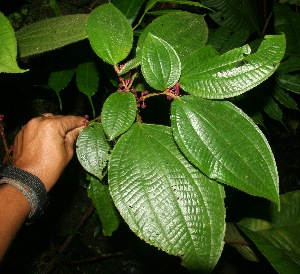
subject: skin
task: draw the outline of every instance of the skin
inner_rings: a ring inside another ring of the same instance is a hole
[[[43,182],[47,192],[53,187],[72,158],[74,153],[74,144],[80,132],[84,126],[84,118],[77,116],[54,116],[51,114],[44,114],[43,117],[34,118],[25,125],[17,135],[14,141],[13,160],[13,166],[34,174]],[[0,186],[0,261],[2,260],[10,244],[23,224],[29,216],[30,210],[29,203],[23,194],[15,187],[7,184],[4,184]]]

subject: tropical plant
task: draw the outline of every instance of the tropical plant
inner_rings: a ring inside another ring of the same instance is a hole
[[[56,92],[62,109],[60,93],[75,77],[78,89],[89,97],[94,115],[78,138],[76,148],[78,160],[89,175],[88,195],[92,200],[101,220],[104,235],[111,235],[118,227],[120,218],[124,219],[132,231],[148,243],[170,254],[181,257],[183,265],[192,272],[211,272],[220,258],[225,241],[232,244],[248,259],[257,259],[251,246],[237,230],[237,226],[253,241],[279,272],[288,269],[294,274],[299,268],[299,250],[295,242],[288,241],[299,233],[299,191],[279,197],[279,182],[275,160],[267,139],[256,124],[264,125],[260,113],[262,109],[273,118],[281,121],[282,112],[274,98],[285,106],[297,109],[296,101],[285,91],[299,92],[299,58],[298,54],[299,42],[287,25],[293,24],[298,29],[299,16],[285,5],[276,3],[274,7],[276,34],[269,35],[250,41],[250,34],[260,32],[259,24],[249,1],[200,1],[149,1],[137,0],[121,1],[116,0],[96,7],[91,13],[55,17],[23,27],[15,33],[6,18],[1,14],[1,24],[5,27],[2,31],[7,37],[0,46],[0,71],[11,73],[26,72],[17,66],[17,43],[20,57],[23,58],[57,49],[82,40],[89,40],[91,50],[76,53],[83,58],[71,56],[72,62],[66,62],[67,67],[51,72],[47,86]],[[225,191],[228,186],[270,201],[272,217],[267,224],[257,217],[243,219],[236,225],[226,222]],[[112,68],[107,75],[111,84],[101,111],[98,115],[91,99],[99,90],[99,65]],[[144,116],[148,108],[156,108],[157,101],[161,103],[171,117],[160,124],[145,122]],[[166,2],[195,7],[199,13],[181,10],[154,10],[157,2]],[[258,92],[266,83],[275,79],[276,83],[263,94]],[[206,12],[218,27],[208,27]],[[253,114],[252,100],[262,106]],[[250,116],[244,112],[246,104],[252,111]],[[146,24],[146,15],[156,17]],[[285,257],[284,264],[277,260],[278,256]],[[290,23],[281,20],[287,13]],[[286,236],[280,238],[282,230]],[[235,240],[242,237],[242,242]]]

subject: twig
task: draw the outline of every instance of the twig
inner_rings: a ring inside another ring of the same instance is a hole
[[[80,260],[76,260],[67,262],[64,262],[64,264],[69,265],[78,265],[87,264],[99,261],[100,260],[107,258],[119,256],[121,256],[124,254],[121,252],[118,252],[114,253],[102,254],[97,256],[84,259]]]
[[[42,273],[45,274],[51,273],[61,261],[64,255],[75,236],[74,234],[69,236],[66,239],[58,252],[58,253],[46,267]],[[80,230],[86,222],[90,217],[94,210],[94,208],[93,204],[91,204],[76,227],[75,230],[76,231]]]

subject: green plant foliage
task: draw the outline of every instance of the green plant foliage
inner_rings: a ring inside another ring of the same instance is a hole
[[[136,18],[138,13],[145,1],[146,0],[126,0],[128,1],[120,0],[112,0],[111,3],[116,7],[124,14],[131,24],[135,21]]]
[[[215,11],[209,13],[212,19],[221,26],[226,26],[234,31],[238,31],[242,30],[246,31],[250,33],[259,31],[259,27],[258,18],[254,11],[253,6],[250,0],[242,0],[244,1],[236,0],[229,1],[225,0],[202,0],[201,2],[205,5],[209,7]]]
[[[0,26],[1,24],[0,33],[0,38],[1,36],[0,45],[0,74],[1,72],[8,73],[22,73],[28,71],[26,70],[20,69],[18,65],[16,60],[17,58],[17,47],[15,35],[14,31],[9,21],[4,15],[4,14],[0,12]]]
[[[205,45],[208,35],[208,29],[203,16],[187,12],[179,11],[181,12],[164,15],[159,17],[146,27],[138,41],[137,48],[137,56],[140,56],[142,51],[143,45],[147,37],[149,32],[155,36],[164,40],[174,48],[180,59],[185,56],[187,56]]]
[[[141,68],[145,79],[149,85],[155,89],[162,91],[173,86],[178,82],[181,72],[181,63],[179,57],[173,47],[163,40],[155,36],[149,33],[144,43],[142,55],[142,61]]]
[[[129,22],[125,16],[115,7],[111,4],[105,4],[100,6],[93,10],[88,19],[87,26],[87,31],[89,40],[93,49],[98,56],[105,61],[111,65],[115,65],[127,57],[131,49],[133,41],[133,31]]]
[[[86,29],[86,23],[88,18],[88,14],[76,14],[74,15],[68,15],[51,18],[40,21],[29,25],[22,28],[16,32],[16,35],[20,57],[24,57],[42,53],[60,48],[69,44],[83,40],[87,38]]]
[[[95,112],[92,100],[92,96],[97,92],[99,83],[99,75],[98,70],[96,64],[92,61],[87,61],[89,62],[80,63],[77,68],[76,73],[76,80],[77,86],[80,92],[84,93],[88,98],[92,107],[93,111],[93,115],[95,118]]]
[[[277,74],[276,80],[279,85],[280,86],[285,89],[291,91],[295,93],[300,94],[300,74],[294,74],[296,75],[288,74],[279,74],[278,76]]]
[[[276,72],[276,73],[280,73],[280,74],[293,72],[298,71],[300,70],[300,54],[292,54],[286,59],[282,62],[280,64]]]
[[[115,92],[108,97],[103,106],[101,115],[101,119],[103,126],[103,128],[109,140],[112,140],[120,135],[129,129],[133,123],[135,119],[137,110],[136,104],[136,100],[133,94],[129,92]]]
[[[114,231],[118,228],[120,220],[119,215],[115,207],[110,194],[108,186],[103,184],[98,180],[92,177],[91,176],[90,183],[88,189],[88,196],[91,198],[102,224],[103,235],[107,236],[111,236]]]
[[[246,114],[229,102],[207,100],[192,96],[184,96],[172,103],[171,113],[172,129],[176,142],[187,158],[196,166],[208,176],[221,182],[235,187],[250,194],[257,196],[264,197],[278,204],[279,204],[278,189],[278,176],[276,167],[274,157],[266,139],[259,129]]]
[[[87,171],[98,178],[101,181],[104,175],[104,168],[106,167],[109,156],[110,146],[106,139],[103,129],[102,125],[94,122],[90,124],[87,128],[82,131],[79,136],[76,143],[77,148],[76,151],[78,160],[85,169]]]
[[[189,67],[185,66],[180,79],[181,87],[188,93],[205,98],[214,99],[220,99],[232,97],[240,94],[256,86],[261,83],[274,73],[284,55],[285,49],[285,40],[284,35],[276,35],[272,36],[266,36],[256,53],[249,55],[251,50],[248,45],[230,51],[220,56],[215,57],[198,64],[198,58],[190,58],[189,63]]]
[[[300,267],[300,191],[294,191],[280,196],[281,209],[279,213],[277,209],[273,204],[259,203],[248,216],[254,216],[242,219],[238,224],[238,226],[255,244],[262,253],[279,273],[299,273]]]
[[[278,102],[279,102],[284,106],[291,109],[299,110],[298,105],[297,107],[297,102],[286,92],[277,85],[276,86],[274,89],[274,96]]]
[[[130,227],[136,234],[147,242],[171,254],[179,256],[183,259],[183,265],[192,270],[207,272],[212,270],[219,258],[223,247],[223,241],[225,229],[225,210],[223,202],[224,196],[223,187],[205,177],[201,172],[193,167],[182,155],[174,141],[169,127],[135,123],[132,128],[121,137],[113,150],[109,164],[109,170],[108,174],[110,190],[114,202],[120,213]]]

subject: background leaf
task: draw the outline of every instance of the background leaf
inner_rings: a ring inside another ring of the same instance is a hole
[[[129,22],[125,16],[115,7],[111,4],[105,4],[100,6],[93,10],[88,19],[87,26],[88,37],[90,41],[92,47],[96,54],[105,61],[110,64],[114,65],[118,63],[127,57],[131,49],[133,40],[133,31]]]
[[[279,273],[299,273],[300,267],[300,191],[293,191],[280,196],[281,209],[279,213],[277,209],[273,204],[258,203],[249,214],[250,217],[242,219],[238,224],[239,228],[255,243],[258,248],[278,272]]]
[[[134,22],[137,16],[140,9],[145,1],[146,0],[125,0],[127,1],[121,0],[112,0],[111,3],[116,7],[124,14],[131,24]]]
[[[101,221],[103,234],[105,236],[111,236],[114,231],[118,229],[119,223],[119,215],[115,207],[112,199],[110,194],[108,186],[104,184],[95,178],[91,177],[90,183],[88,189],[88,195],[92,200],[94,206]]]
[[[68,15],[51,18],[47,19],[25,26],[15,33],[17,39],[19,52],[21,57],[25,57],[53,50],[67,45],[87,38],[86,27],[86,23],[88,18],[88,14],[77,14],[73,15]]]
[[[234,0],[230,1],[224,0],[202,0],[201,2],[206,6],[214,10],[214,11],[209,13],[210,17],[217,23],[221,26],[226,26],[234,31],[242,30],[247,31],[251,33],[259,31],[258,17],[255,13],[251,1],[247,0],[239,1],[241,0]]]
[[[101,118],[104,130],[110,140],[111,140],[128,130],[133,123],[135,119],[137,110],[136,100],[133,94],[129,92],[115,92],[108,97],[105,102],[102,109]]]
[[[173,101],[171,108],[171,124],[175,140],[179,147],[188,159],[203,172],[208,176],[221,182],[237,188],[249,194],[266,198],[278,204],[279,200],[278,194],[279,190],[278,183],[278,175],[274,157],[267,141],[265,137],[259,129],[248,116],[232,104],[225,101],[217,101],[207,100],[191,96],[185,96]]]
[[[183,265],[187,268],[205,272],[210,272],[217,262],[223,248],[223,240],[225,229],[225,210],[223,202],[224,196],[223,187],[210,180],[195,168],[182,156],[173,139],[170,128],[164,126],[141,124],[136,123],[120,138],[113,151],[109,165],[109,184],[112,197],[123,218],[132,230],[141,238],[147,242],[173,255],[180,256],[183,260]]]
[[[248,45],[235,49],[224,54],[199,63],[198,59],[189,60],[189,66],[183,67],[180,81],[182,89],[191,94],[205,98],[212,99],[220,99],[232,97],[240,94],[260,84],[274,73],[284,55],[285,47],[285,39],[283,35],[275,35],[273,36],[266,36],[256,53],[250,55],[250,48]],[[192,71],[190,67],[194,68]]]
[[[277,75],[276,80],[279,86],[283,88],[298,94],[300,94],[300,73],[296,74],[279,74]]]
[[[179,57],[173,47],[171,46],[165,41],[149,33],[144,43],[143,51],[142,56],[142,62],[141,67],[143,75],[146,81],[149,85],[155,89],[162,91],[168,88],[172,87],[178,82],[181,72],[181,65]]]
[[[26,70],[20,69],[18,65],[16,60],[17,58],[17,47],[15,35],[14,30],[9,21],[4,15],[4,14],[0,12],[0,67],[0,74],[1,72],[10,73],[22,73],[28,71]]]
[[[78,64],[76,72],[76,80],[77,86],[80,92],[84,93],[88,98],[92,107],[93,111],[93,115],[95,118],[95,112],[92,100],[92,96],[98,91],[99,77],[98,70],[94,61],[88,61],[83,63]]]
[[[108,158],[109,156],[110,146],[106,139],[101,123],[92,123],[86,128],[82,131],[77,139],[76,146],[76,151],[78,160],[85,170],[95,176],[101,181],[103,177],[103,171],[107,164]]]

